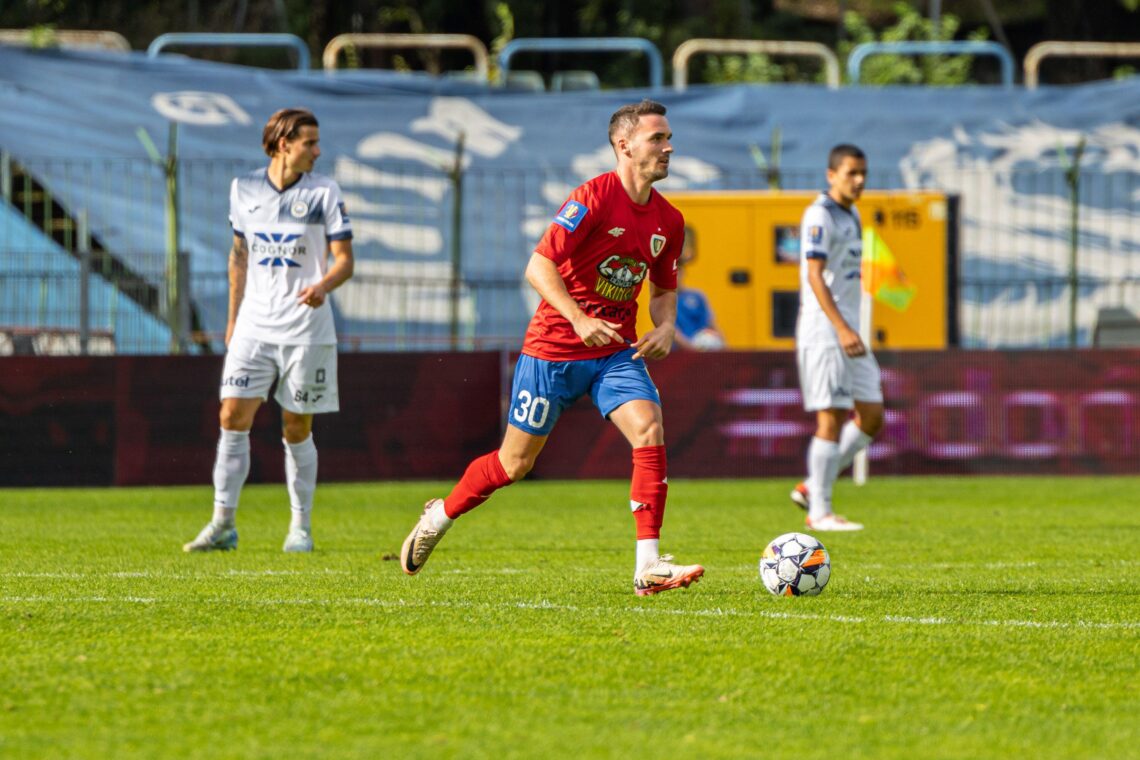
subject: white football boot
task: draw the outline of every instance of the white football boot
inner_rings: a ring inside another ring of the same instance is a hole
[[[645,565],[635,574],[634,587],[636,594],[640,596],[655,594],[664,591],[681,587],[687,587],[698,580],[704,573],[704,568],[699,565],[680,565],[672,563],[673,555],[663,555],[655,560],[649,562]]]
[[[438,531],[433,527],[429,513],[433,506],[443,499],[431,499],[425,504],[424,509],[417,523],[403,544],[401,551],[401,567],[404,573],[411,575],[417,574],[426,562],[436,545],[444,535],[444,531]]]
[[[799,482],[790,493],[790,498],[792,502],[805,511],[809,510],[810,496],[806,482]]]
[[[283,551],[289,553],[305,553],[313,551],[313,541],[310,531],[298,527],[294,527],[289,530],[283,545]]]
[[[814,519],[809,516],[805,518],[805,526],[809,531],[826,532],[847,532],[863,530],[864,526],[860,523],[849,521],[845,518],[841,516],[833,514],[828,514]]]
[[[238,540],[238,534],[234,524],[212,520],[203,528],[195,539],[183,546],[183,552],[201,552],[217,550],[231,550],[237,548]]]

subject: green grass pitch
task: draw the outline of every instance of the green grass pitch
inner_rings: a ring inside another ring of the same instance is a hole
[[[325,484],[318,487],[312,556],[281,553],[289,513],[283,485],[249,486],[239,513],[240,549],[226,554],[186,555],[179,549],[209,517],[209,488],[0,490],[0,756],[26,758],[469,758],[656,757],[933,758],[1140,757],[1140,597],[1135,576],[1140,563],[1140,478],[873,478],[867,486],[838,485],[838,510],[869,526],[859,534],[819,534],[832,558],[832,582],[819,598],[772,598],[758,582],[757,560],[768,539],[802,527],[801,514],[786,500],[791,481],[675,481],[671,488],[661,549],[706,566],[706,576],[691,588],[642,598],[632,593],[633,535],[626,482],[526,482],[505,490],[455,525],[419,576],[405,577],[395,557],[425,498],[441,494],[442,483]]]

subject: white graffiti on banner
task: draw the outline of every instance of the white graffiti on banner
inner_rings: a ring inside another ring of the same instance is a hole
[[[151,104],[160,115],[172,121],[199,126],[223,126],[231,123],[245,126],[252,123],[251,117],[231,98],[225,94],[199,91],[157,92],[151,97]]]
[[[385,320],[375,309],[376,302],[402,303],[405,313],[420,322],[445,323],[450,319],[452,286],[449,269],[441,276],[445,242],[441,231],[450,211],[445,205],[460,133],[464,138],[461,169],[468,169],[474,157],[496,158],[521,137],[523,129],[502,123],[466,98],[436,97],[429,103],[426,116],[413,120],[408,128],[424,140],[389,131],[371,133],[358,143],[355,158],[340,157],[334,166],[334,179],[360,204],[351,206],[358,245],[377,244],[399,261],[398,273],[405,284],[375,282],[375,278],[359,277],[349,281],[337,292],[337,304],[349,319]],[[461,283],[460,319],[474,320],[474,304],[468,288]],[[366,255],[358,263],[358,272],[372,272]],[[379,292],[403,287],[399,293]],[[392,169],[402,163],[414,168]]]
[[[1140,297],[1140,232],[1133,221],[1140,194],[1140,176],[1135,169],[1140,152],[1140,129],[1121,122],[1096,125],[1082,131],[1034,121],[986,130],[955,129],[950,135],[914,144],[899,165],[905,187],[936,188],[961,196],[962,275],[992,284],[962,289],[962,343],[967,346],[1049,345],[1065,338],[1068,320],[1051,319],[1070,296],[1065,281],[1068,274],[1072,208],[1065,173],[1081,138],[1087,141],[1081,160],[1079,267],[1082,280],[1077,319],[1083,335],[1089,334],[1099,307],[1135,303]]]

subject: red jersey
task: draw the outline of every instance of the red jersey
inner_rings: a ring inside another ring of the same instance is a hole
[[[639,206],[629,197],[615,171],[594,178],[573,191],[534,250],[555,263],[570,295],[586,315],[622,325],[618,331],[628,343],[636,340],[637,299],[645,277],[661,289],[677,289],[677,262],[682,249],[684,226],[682,214],[652,188],[648,202]],[[545,360],[589,359],[608,355],[628,347],[620,343],[587,347],[567,320],[543,299],[530,322],[521,351],[525,354]]]

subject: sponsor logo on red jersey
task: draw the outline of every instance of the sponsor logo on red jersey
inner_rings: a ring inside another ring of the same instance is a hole
[[[625,301],[632,300],[637,285],[643,281],[649,271],[647,263],[636,259],[615,254],[610,256],[600,263],[597,268],[599,273],[595,286],[595,291],[600,295],[612,301]]]

